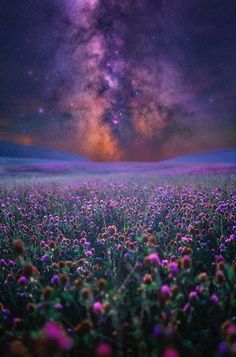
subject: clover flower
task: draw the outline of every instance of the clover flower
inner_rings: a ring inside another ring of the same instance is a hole
[[[104,308],[101,302],[97,301],[95,302],[94,303],[92,307],[93,312],[96,314],[102,314],[104,312]]]
[[[100,343],[96,348],[96,352],[95,352],[97,357],[108,357],[112,356],[112,349],[110,345],[111,344],[105,343]]]
[[[44,327],[43,330],[43,336],[45,341],[55,343],[56,346],[61,350],[65,351],[71,349],[72,345],[72,343],[71,339],[67,336],[62,328],[58,323],[54,322],[47,322]]]

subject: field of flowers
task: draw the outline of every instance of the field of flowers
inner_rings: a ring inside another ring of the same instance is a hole
[[[236,209],[235,176],[203,177],[198,181],[187,175],[181,182],[159,182],[144,180],[93,179],[22,184],[18,186],[3,184],[0,194],[0,350],[4,356],[94,356],[98,357],[125,356],[149,357],[211,356],[236,356]]]

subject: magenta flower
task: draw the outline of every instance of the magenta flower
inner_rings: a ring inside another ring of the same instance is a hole
[[[166,299],[170,299],[171,297],[171,291],[169,286],[167,285],[163,285],[161,288],[161,292],[164,298]]]
[[[27,278],[25,276],[21,276],[18,280],[19,285],[25,285],[27,282]]]
[[[94,313],[98,314],[102,314],[104,311],[103,305],[99,302],[98,301],[94,303],[92,308]]]
[[[92,251],[90,250],[89,250],[85,252],[86,257],[89,257],[93,255]]]
[[[230,323],[226,329],[226,334],[229,336],[235,336],[236,338],[236,325],[232,323]]]
[[[47,340],[54,343],[62,350],[68,350],[72,347],[72,343],[71,339],[67,336],[61,326],[55,322],[47,322],[44,327],[43,332],[44,336],[46,339]]]
[[[101,343],[97,346],[96,351],[96,356],[101,357],[108,357],[112,356],[112,350],[111,346],[107,343]]]
[[[172,347],[168,347],[164,350],[163,357],[178,357],[180,356],[179,352],[174,348]]]
[[[156,254],[155,252],[150,254],[144,259],[147,261],[154,263],[158,265],[161,265],[161,261],[157,253]]]

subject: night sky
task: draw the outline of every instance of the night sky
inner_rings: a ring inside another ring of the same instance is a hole
[[[0,0],[0,139],[30,145],[49,147],[103,161],[128,160],[153,161],[180,155],[219,149],[235,146],[236,90],[236,71],[235,67],[236,51],[236,2],[232,0]]]

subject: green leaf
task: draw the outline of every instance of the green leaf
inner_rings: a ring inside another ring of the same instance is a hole
[[[136,240],[140,242],[143,242],[143,237],[141,236],[136,236]]]

